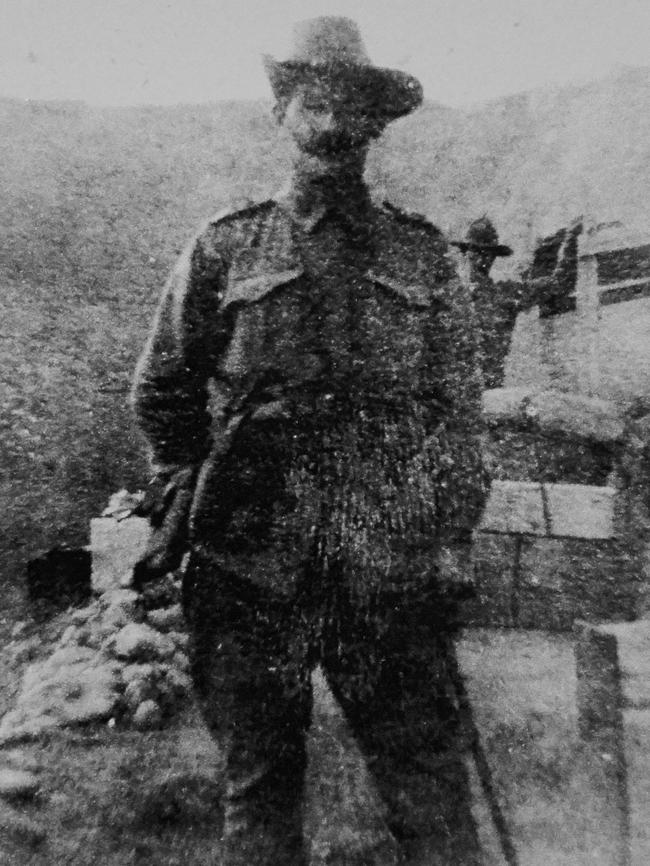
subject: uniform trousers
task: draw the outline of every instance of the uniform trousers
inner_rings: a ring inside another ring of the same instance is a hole
[[[303,794],[306,765],[306,740],[312,709],[311,670],[319,664],[345,714],[387,808],[388,824],[404,853],[404,862],[432,866],[470,866],[481,863],[455,704],[445,664],[450,644],[450,611],[434,584],[402,591],[376,592],[362,600],[351,594],[336,567],[331,564],[326,573],[307,570],[304,584],[290,600],[222,568],[214,558],[201,551],[193,553],[185,575],[185,605],[193,637],[193,679],[205,721],[226,761],[222,866],[304,866],[310,861],[303,836]]]

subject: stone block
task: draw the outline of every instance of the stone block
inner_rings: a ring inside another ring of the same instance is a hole
[[[612,836],[619,839],[618,852],[620,859],[613,860],[629,866],[643,866],[650,861],[650,834],[648,820],[648,804],[650,800],[650,702],[648,651],[650,647],[650,620],[629,623],[593,625],[582,622],[577,624],[575,650],[578,681],[577,702],[581,735],[594,749],[594,759],[607,755],[611,763],[610,774],[604,773],[596,794],[607,802],[602,818],[611,822]]]
[[[623,706],[636,709],[650,709],[650,618],[632,622],[610,623],[597,627],[600,634],[606,634],[616,641],[619,665]]]
[[[574,621],[576,612],[570,601],[564,594],[546,589],[542,589],[534,592],[520,591],[515,594],[513,605],[513,623],[517,628],[542,630],[552,632],[564,632],[570,630]]]
[[[543,539],[527,539],[521,555],[520,566],[520,582],[521,588],[541,589],[557,592],[566,592],[567,586],[566,562],[567,556],[566,544],[562,539],[545,538]]]
[[[547,500],[551,534],[558,537],[571,537],[589,539],[608,539],[614,537],[614,504],[616,492],[613,488],[573,484],[545,484],[544,489]]]
[[[576,617],[596,622],[604,620],[621,620],[634,618],[639,607],[643,584],[636,560],[624,544],[614,540],[539,537],[487,532],[477,532],[473,545],[474,576],[478,596],[462,606],[463,621],[472,624],[544,629],[556,631],[570,630]]]
[[[147,519],[139,517],[131,517],[121,520],[108,517],[91,519],[90,544],[92,556],[92,587],[95,592],[102,593],[110,589],[119,589],[131,575],[134,564],[145,551],[151,530]]]
[[[596,740],[603,737],[610,737],[617,743],[622,725],[622,705],[623,701],[618,651],[618,642],[607,626],[600,626],[578,621],[575,627],[576,638],[575,649],[577,684],[576,696],[578,717],[578,725],[581,736],[588,741]]]
[[[615,448],[611,445],[558,434],[554,435],[541,431],[533,425],[522,425],[510,422],[490,427],[484,441],[484,450],[494,478],[508,480],[599,485],[604,485],[611,473],[614,463]]]
[[[576,614],[575,601],[571,592],[570,577],[571,570],[568,562],[565,545],[561,540],[548,538],[540,539],[523,538],[517,567],[516,582],[513,601],[513,608],[516,626],[522,628],[532,628],[559,631],[570,629]]]
[[[632,710],[623,711],[623,718],[628,808],[629,812],[629,842],[630,866],[646,866],[650,861],[650,822],[648,818],[648,805],[650,801],[650,710]]]
[[[517,626],[558,630],[570,629],[575,618],[595,622],[632,618],[638,605],[638,576],[625,548],[617,542],[568,538],[528,538],[523,541],[515,592],[515,605],[517,609]]]
[[[512,599],[513,566],[517,542],[515,536],[477,533],[475,536],[472,551],[474,578],[476,596],[461,605],[461,619],[464,624],[474,626],[509,626],[513,624],[511,607]]]
[[[483,532],[489,532],[513,534],[528,534],[542,536],[546,533],[541,485],[535,482],[505,481],[493,481],[490,493],[479,528]]]

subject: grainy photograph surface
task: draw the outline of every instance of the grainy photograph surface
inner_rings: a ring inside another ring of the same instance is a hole
[[[0,21],[0,862],[16,866],[641,866],[650,861],[650,5],[644,0],[408,0],[397,2],[294,0],[5,0]]]

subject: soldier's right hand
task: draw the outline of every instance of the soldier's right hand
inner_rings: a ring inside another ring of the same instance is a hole
[[[180,567],[183,557],[189,546],[189,514],[193,498],[195,473],[193,469],[183,469],[171,476],[164,489],[156,494],[154,489],[149,501],[145,500],[139,512],[143,516],[148,516],[152,529],[151,534],[144,553],[135,564],[133,572],[133,584],[136,589],[141,589],[146,583],[160,578]]]

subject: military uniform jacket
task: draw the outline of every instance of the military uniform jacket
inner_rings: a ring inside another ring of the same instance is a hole
[[[389,207],[370,204],[358,222],[361,240],[345,225],[331,229],[337,251],[328,260],[328,235],[314,250],[308,232],[279,201],[272,200],[210,220],[178,262],[165,289],[150,338],[138,367],[133,395],[136,412],[158,472],[171,474],[180,467],[202,466],[191,517],[193,541],[239,577],[292,593],[308,573],[343,565],[356,582],[381,589],[423,579],[430,567],[432,547],[472,530],[483,508],[486,486],[479,447],[481,390],[471,298],[455,274],[443,236],[430,224]]]

